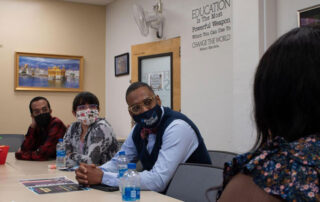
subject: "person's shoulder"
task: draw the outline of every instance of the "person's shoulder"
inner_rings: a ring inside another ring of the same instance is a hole
[[[57,117],[52,117],[51,123],[52,121],[52,123],[56,123],[63,124],[63,125],[65,124],[61,121],[63,120],[61,120]]]
[[[219,202],[223,202],[234,201],[235,198],[237,198],[237,201],[242,202],[242,201],[249,202],[253,201],[270,202],[280,202],[281,200],[269,194],[262,189],[254,183],[253,179],[250,176],[239,173],[234,177],[226,187],[221,196],[219,200]]]
[[[188,118],[189,117],[181,112],[173,110],[167,107],[163,107],[165,112],[164,115],[167,118],[165,119],[170,121],[172,122],[168,125],[179,125],[181,124],[187,126],[191,126],[187,123],[189,122],[192,123],[192,120]]]
[[[313,164],[311,165],[318,167],[320,166],[320,159],[317,157],[320,156],[320,149],[319,151],[320,143],[320,138],[319,134],[313,134],[315,135],[310,135],[306,137],[303,137],[295,141],[288,144],[288,147],[287,152],[290,157],[302,164],[306,164],[307,161],[309,165]]]
[[[81,124],[82,123],[75,121],[77,122],[72,122],[68,128],[68,130],[70,130],[75,128],[79,128]]]
[[[228,162],[224,172],[224,178],[226,183],[231,183],[234,177],[239,173],[243,172],[249,175],[254,180],[255,184],[269,194],[276,193],[286,200],[291,200],[296,198],[309,200],[315,196],[320,197],[314,190],[320,188],[318,180],[318,175],[320,175],[320,170],[317,169],[320,161],[313,157],[319,156],[310,149],[311,142],[316,143],[316,140],[312,138],[306,138],[306,140],[300,140],[292,142],[287,142],[282,138],[276,138],[269,144],[262,146],[256,151],[237,156],[232,162]],[[309,149],[308,153],[307,153],[302,145],[306,145]],[[308,186],[304,187],[308,184],[313,184],[315,187]]]
[[[172,121],[164,131],[163,138],[171,141],[186,142],[195,142],[193,141],[197,138],[196,133],[193,129],[188,123],[183,120],[179,119],[176,119]]]
[[[106,119],[102,118],[99,118],[92,126],[93,131],[104,131],[102,133],[100,132],[94,132],[97,134],[95,135],[103,136],[101,135],[106,136],[110,136],[115,137],[115,136],[112,126],[108,123]]]
[[[99,124],[107,124],[108,123],[105,118],[98,118],[96,121],[97,126]]]
[[[187,129],[191,129],[191,126],[185,121],[181,119],[175,119],[168,125],[167,129],[179,129],[177,128],[185,129],[183,128]]]
[[[98,119],[94,125],[94,126],[99,127],[104,126],[105,127],[112,128],[111,124],[104,118],[98,118]]]
[[[58,128],[59,128],[64,131],[68,130],[67,129],[66,125],[58,118],[56,117],[52,117],[52,118],[49,124],[49,129]]]
[[[166,131],[171,130],[193,130],[192,128],[186,120],[183,119],[189,119],[183,113],[176,111],[173,110],[167,107],[163,107],[165,112],[165,115],[169,117],[166,119],[171,121],[170,122],[167,126]]]
[[[81,130],[81,123],[79,122],[75,122],[71,123],[67,129],[65,136],[65,137],[69,137],[70,138],[74,136],[78,136]]]
[[[171,108],[162,106],[163,111],[166,116],[185,116],[183,113],[172,109]]]

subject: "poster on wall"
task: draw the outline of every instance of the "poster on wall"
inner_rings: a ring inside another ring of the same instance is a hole
[[[64,91],[75,92],[82,91],[83,87],[83,56],[73,56],[35,53],[17,52],[15,54],[15,90],[42,91]]]
[[[225,43],[231,40],[232,34],[232,0],[213,0],[211,1],[206,1],[202,4],[200,4],[191,10],[191,18],[192,22],[191,33],[192,36],[191,45],[193,49],[201,51],[205,51],[217,49],[223,47]]]
[[[149,73],[148,76],[148,82],[150,86],[153,90],[159,91],[163,90],[163,78],[164,72],[158,72],[154,73]]]
[[[173,104],[172,79],[172,53],[164,53],[166,54],[152,55],[138,58],[139,62],[139,68],[138,66],[139,76],[139,80],[146,83],[151,86],[151,87],[157,96],[158,94],[162,102],[162,105],[167,107],[172,108]]]
[[[298,26],[301,27],[299,26],[314,25],[320,25],[320,5],[314,5],[316,6],[309,7],[304,9],[298,10],[297,14],[298,18]]]

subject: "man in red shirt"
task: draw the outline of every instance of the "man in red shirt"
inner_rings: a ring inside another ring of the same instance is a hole
[[[66,130],[66,127],[60,119],[51,116],[52,111],[49,103],[47,99],[43,97],[34,97],[30,102],[29,107],[31,115],[32,121],[30,125],[27,133],[19,151],[15,153],[15,158],[22,160],[31,160],[38,161],[47,160],[51,158],[55,158],[56,152],[56,145],[59,138],[63,138]]]

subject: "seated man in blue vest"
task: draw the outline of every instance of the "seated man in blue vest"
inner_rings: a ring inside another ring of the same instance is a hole
[[[178,165],[185,162],[190,163],[212,164],[203,140],[199,131],[193,122],[181,113],[172,110],[166,107],[162,107],[160,98],[154,92],[150,86],[141,82],[134,82],[128,88],[126,94],[126,99],[128,106],[129,113],[136,123],[128,137],[122,146],[120,151],[124,151],[130,163],[140,160],[143,166],[143,171],[139,172],[141,185],[141,190],[150,190],[160,192],[164,191],[173,176]],[[117,161],[118,153],[114,158],[100,167],[97,167],[93,165],[83,164],[76,170],[76,178],[79,183],[84,185],[101,184],[105,184],[111,186],[118,186],[119,182],[117,175]]]

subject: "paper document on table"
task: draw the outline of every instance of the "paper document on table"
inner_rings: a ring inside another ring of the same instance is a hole
[[[39,179],[25,179],[19,180],[22,184],[26,186],[28,189],[38,194],[58,193],[76,191],[87,190],[91,189],[89,188],[83,187],[64,176],[62,177],[49,178]]]

